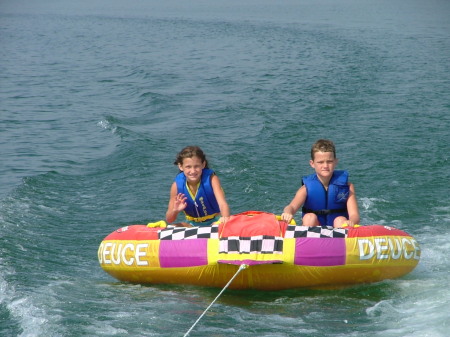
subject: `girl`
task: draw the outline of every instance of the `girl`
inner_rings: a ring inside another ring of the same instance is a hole
[[[224,223],[229,219],[230,213],[229,207],[226,201],[219,179],[212,170],[208,168],[208,163],[205,155],[201,149],[197,146],[187,146],[178,153],[176,160],[174,164],[178,166],[180,172],[175,178],[170,191],[170,198],[166,215],[166,221],[170,223],[174,222],[181,211],[184,211],[186,218],[186,222],[182,222],[181,226],[189,227],[194,226],[207,226],[218,220]]]

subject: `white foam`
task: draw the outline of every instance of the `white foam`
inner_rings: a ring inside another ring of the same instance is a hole
[[[117,127],[112,125],[109,121],[105,120],[102,120],[98,122],[97,125],[104,129],[113,132],[111,133],[115,133],[117,129]]]

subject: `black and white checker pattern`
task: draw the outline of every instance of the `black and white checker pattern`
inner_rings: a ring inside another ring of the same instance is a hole
[[[213,226],[197,227],[188,228],[182,227],[169,227],[158,232],[159,238],[161,240],[173,240],[196,239],[200,238],[215,239],[219,239],[218,232],[218,225]]]
[[[339,228],[334,228],[330,227],[324,228],[320,226],[312,227],[288,225],[285,235],[285,238],[298,238],[302,237],[317,238],[347,238],[347,229]]]
[[[212,226],[187,228],[181,227],[173,227],[171,226],[159,231],[159,240],[178,240],[204,238],[211,239],[219,239],[218,225],[214,225]],[[347,229],[339,228],[333,229],[332,227],[324,228],[319,226],[313,227],[290,225],[288,225],[284,238],[298,238],[302,237],[319,238],[346,238],[348,230]],[[254,241],[251,247],[259,247],[266,250],[266,245],[269,245],[267,247],[273,246],[272,251],[277,251],[280,245],[282,251],[282,242],[283,238],[279,237],[260,235],[262,236],[246,237],[240,237],[236,236],[220,239],[223,240],[234,241],[235,248],[230,249],[230,242],[228,249],[224,246],[224,250],[239,252],[241,245],[245,250],[254,249],[249,246],[248,242]],[[227,244],[220,242],[222,253],[222,245],[227,245]],[[273,238],[273,242],[268,238]],[[267,251],[271,251],[271,249],[267,249]]]
[[[225,238],[220,238],[219,249],[219,253],[234,254],[232,253],[243,254],[259,253],[262,254],[281,254],[283,250],[283,238],[281,237],[270,236],[260,235],[261,236],[246,237],[232,236]]]

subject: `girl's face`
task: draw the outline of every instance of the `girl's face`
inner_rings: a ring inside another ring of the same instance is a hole
[[[334,157],[333,152],[316,152],[314,156],[314,160],[310,160],[311,167],[315,169],[316,174],[321,178],[330,179],[338,162],[338,159]]]
[[[193,183],[198,183],[200,180],[202,173],[202,171],[207,163],[204,162],[199,158],[195,156],[191,158],[184,158],[182,164],[178,164],[179,169],[184,173],[186,177],[188,182]]]

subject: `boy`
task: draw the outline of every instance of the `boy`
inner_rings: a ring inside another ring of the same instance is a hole
[[[337,228],[349,226],[351,227],[359,223],[360,219],[354,187],[352,183],[348,182],[348,171],[334,171],[338,161],[334,144],[331,140],[320,139],[311,147],[311,158],[310,163],[311,167],[315,169],[315,173],[302,178],[302,185],[297,192],[290,204],[285,207],[281,216],[288,224],[302,205],[302,226],[320,226],[324,227],[331,226]]]

